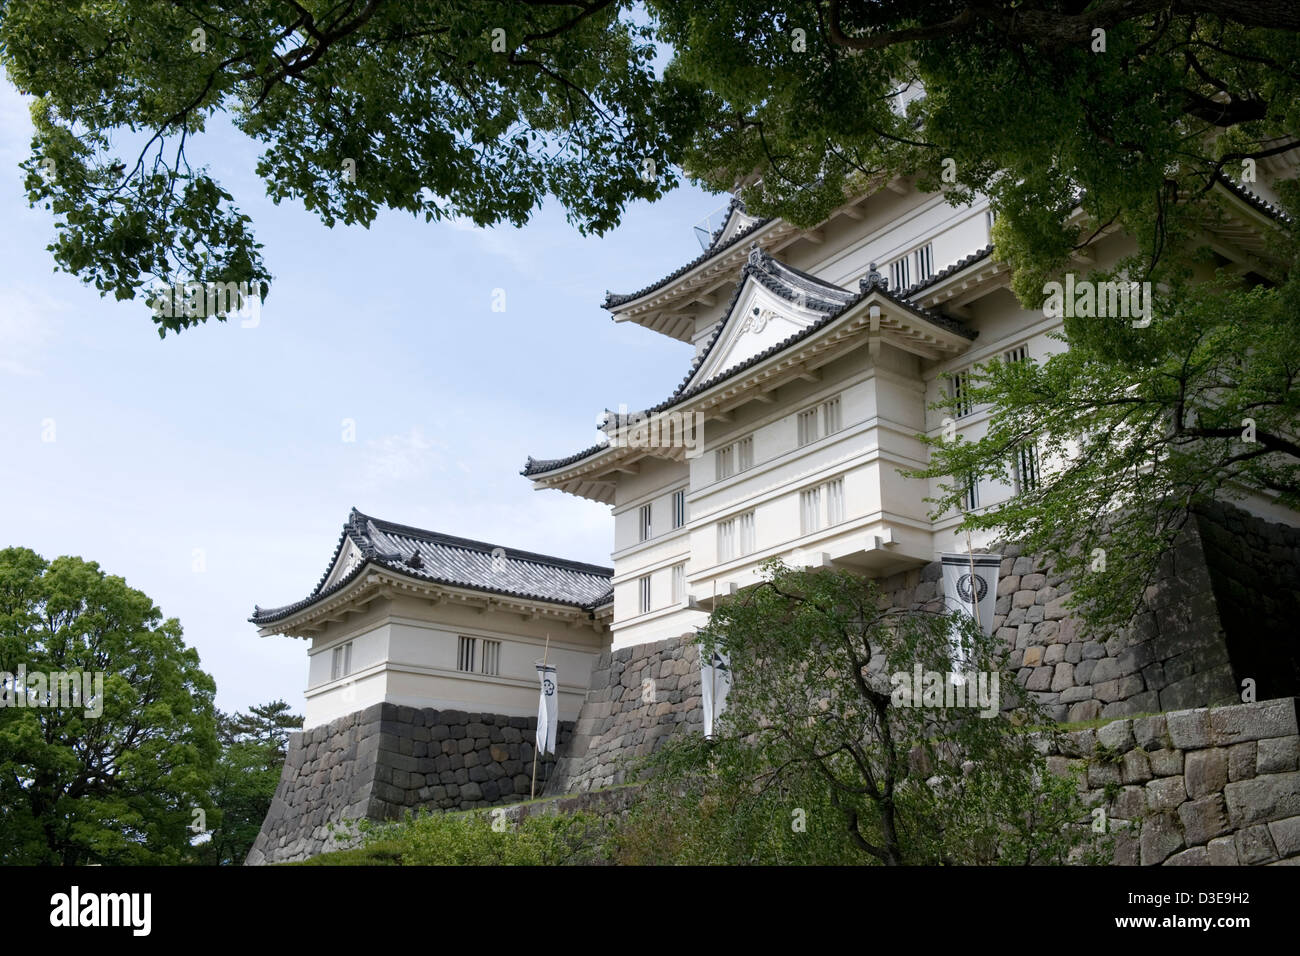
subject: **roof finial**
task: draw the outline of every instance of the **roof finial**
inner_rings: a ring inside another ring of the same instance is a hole
[[[869,291],[873,288],[879,288],[885,291],[888,287],[888,282],[877,269],[877,264],[873,262],[869,264],[869,272],[859,280],[859,289],[861,293],[865,293]]]
[[[755,267],[759,267],[763,264],[764,254],[757,241],[753,241],[750,246],[748,256],[748,264]]]

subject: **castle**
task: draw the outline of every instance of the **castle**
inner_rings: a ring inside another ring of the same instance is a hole
[[[939,490],[899,472],[926,466],[929,447],[919,438],[952,427],[971,438],[984,434],[989,410],[961,401],[955,423],[929,407],[946,391],[960,400],[973,364],[1044,358],[1060,344],[1061,310],[1026,311],[1010,293],[1008,268],[992,255],[992,213],[982,200],[958,208],[897,178],[847,202],[812,229],[750,215],[734,200],[696,258],[637,292],[605,295],[611,317],[695,345],[695,358],[682,381],[651,409],[607,413],[597,444],[560,458],[528,458],[522,474],[535,488],[559,490],[610,506],[613,516],[612,569],[577,563],[350,514],[324,576],[306,598],[285,607],[254,610],[258,632],[310,640],[305,731],[293,744],[280,789],[249,862],[297,859],[323,848],[328,822],[351,816],[386,817],[411,807],[464,808],[527,798],[538,690],[535,660],[557,665],[560,726],[559,758],[542,761],[549,794],[618,783],[622,757],[650,751],[666,734],[699,728],[699,666],[692,636],[718,601],[754,583],[761,562],[776,555],[797,566],[847,568],[877,578],[898,607],[936,596],[939,554],[967,546],[954,535],[961,513],[930,518],[925,500]],[[1068,583],[1013,546],[1004,548],[994,626],[1006,641],[1020,680],[1062,720],[1084,720],[1234,701],[1243,668],[1264,664],[1250,594],[1265,592],[1275,623],[1300,610],[1300,516],[1260,494],[1198,516],[1149,602],[1149,613],[1126,635],[1088,636],[1067,609]],[[1263,181],[1251,192],[1225,180],[1210,195],[1221,214],[1206,241],[1235,270],[1267,277],[1278,269],[1276,193]],[[1029,444],[1002,481],[973,481],[965,490],[964,511],[992,508],[1038,483],[1045,461]],[[1076,256],[1082,274],[1112,264],[1135,248],[1129,236],[1103,229]],[[1264,160],[1272,177],[1295,175],[1295,156]],[[639,699],[642,676],[655,677],[660,699]]]

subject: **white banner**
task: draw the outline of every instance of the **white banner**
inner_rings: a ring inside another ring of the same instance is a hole
[[[701,644],[700,650],[702,706],[703,710],[704,734],[707,739],[712,739],[715,721],[725,709],[726,699],[732,684],[732,674],[727,656],[715,650],[710,658]]]
[[[945,604],[949,611],[960,611],[978,622],[982,632],[986,636],[992,633],[1002,555],[997,554],[942,553],[941,559]],[[954,633],[954,647],[960,655],[959,644]]]
[[[554,753],[556,748],[556,737],[558,725],[558,708],[556,666],[537,664],[536,668],[540,684],[540,693],[536,737],[536,746],[539,754]]]

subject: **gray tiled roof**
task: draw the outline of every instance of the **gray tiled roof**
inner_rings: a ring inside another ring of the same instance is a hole
[[[524,551],[502,548],[490,544],[371,518],[353,508],[327,570],[309,596],[293,604],[271,609],[256,607],[250,621],[263,626],[285,618],[338,591],[357,578],[368,566],[378,566],[430,582],[508,596],[514,596],[592,609],[609,602],[612,596],[612,569]],[[349,540],[363,555],[356,567],[326,588],[324,582]]]
[[[695,359],[685,378],[668,399],[637,414],[645,417],[663,411],[757,364],[816,333],[871,294],[877,293],[940,328],[974,341],[978,334],[960,321],[925,308],[902,295],[889,291],[884,280],[874,271],[860,282],[857,294],[842,289],[776,260],[755,244],[737,282],[732,299],[706,346]],[[770,291],[790,301],[800,297],[808,307],[825,314],[805,328],[744,361],[694,385],[689,384],[720,338],[739,300],[747,275],[752,277]],[[605,450],[609,444],[600,443],[566,458],[545,460],[529,457],[521,474],[530,477],[575,463]]]
[[[719,245],[715,238],[707,249],[698,256],[659,280],[635,292],[626,294],[616,294],[607,292],[602,307],[609,310],[640,298],[670,283],[709,259],[736,244],[773,221],[771,218],[761,218],[741,229],[727,241]]]

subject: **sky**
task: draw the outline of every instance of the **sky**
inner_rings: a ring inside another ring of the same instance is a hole
[[[526,227],[483,230],[458,222],[426,223],[403,213],[384,213],[369,227],[326,227],[297,203],[273,204],[254,173],[259,146],[228,126],[212,125],[197,153],[249,216],[275,282],[257,321],[212,322],[160,340],[145,303],[107,300],[73,276],[54,271],[52,214],[26,206],[18,163],[28,156],[31,131],[26,100],[0,79],[0,546],[27,546],[45,557],[80,555],[150,596],[166,617],[176,617],[218,686],[217,706],[228,712],[282,697],[302,713],[307,643],[289,637],[259,637],[247,619],[254,605],[277,606],[305,598],[326,568],[349,510],[491,543],[607,565],[614,535],[609,507],[553,491],[536,492],[518,473],[527,457],[565,456],[595,443],[597,414],[605,408],[644,408],[667,397],[691,364],[692,348],[630,323],[616,324],[600,306],[605,291],[632,292],[699,254],[692,226],[727,201],[685,184],[657,203],[631,205],[619,228],[601,238],[582,238],[553,200]],[[505,311],[492,311],[495,290],[504,291]]]

